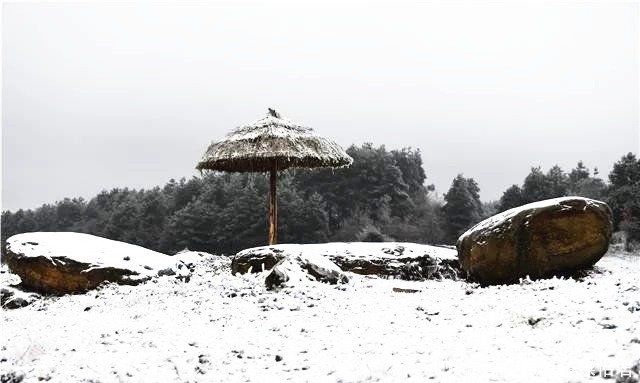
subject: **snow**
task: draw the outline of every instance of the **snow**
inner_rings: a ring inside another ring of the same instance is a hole
[[[485,287],[454,280],[411,282],[350,274],[348,284],[331,285],[317,282],[268,292],[263,284],[267,272],[232,276],[227,257],[201,256],[189,284],[170,277],[158,277],[136,287],[111,284],[86,294],[42,299],[25,308],[2,312],[2,346],[0,350],[0,375],[24,375],[24,382],[37,382],[40,378],[58,382],[77,381],[124,382],[291,381],[335,382],[339,381],[538,382],[600,382],[603,378],[589,376],[593,368],[630,368],[640,355],[640,256],[611,251],[597,265],[602,272],[578,281],[569,279],[525,280],[520,284]],[[394,288],[419,290],[415,293],[394,292]]]
[[[597,207],[604,205],[603,202],[587,198],[574,196],[570,196],[568,197],[562,197],[534,202],[507,210],[503,212],[492,216],[480,222],[468,230],[459,237],[458,241],[461,242],[473,232],[482,231],[488,231],[493,230],[496,226],[505,221],[511,220],[512,218],[525,211],[548,208],[556,205],[559,207],[558,211],[569,209],[574,209],[575,207],[564,205],[565,202],[579,200],[585,203],[584,211],[590,206]]]
[[[161,270],[176,269],[176,263],[192,263],[200,256],[196,253],[188,252],[170,256],[138,246],[122,242],[82,233],[68,232],[35,232],[15,235],[7,239],[7,249],[16,254],[21,254],[26,257],[45,257],[55,264],[54,259],[59,262],[64,262],[64,259],[70,259],[90,265],[90,268],[111,267],[135,271],[139,275],[130,277],[131,279],[144,278],[155,275]]]
[[[186,265],[195,264],[201,261],[205,258],[212,255],[204,252],[190,251],[183,251],[174,255],[169,259],[175,262],[180,262],[186,264]]]
[[[239,140],[252,140],[262,136],[283,138],[308,137],[313,137],[315,132],[310,128],[299,125],[287,119],[274,117],[270,115],[234,130],[227,135],[226,140],[230,141]]]

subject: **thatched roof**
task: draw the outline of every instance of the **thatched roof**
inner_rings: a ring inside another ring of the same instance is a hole
[[[200,170],[210,170],[236,172],[264,172],[272,170],[275,161],[278,170],[294,167],[312,168],[317,167],[338,167],[349,166],[353,160],[342,148],[332,141],[314,134],[311,128],[302,126],[282,117],[274,109],[270,109],[267,116],[250,124],[239,127],[230,132],[224,140],[212,143],[206,151],[196,168]]]

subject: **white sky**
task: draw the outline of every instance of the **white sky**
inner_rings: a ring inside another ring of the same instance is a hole
[[[478,180],[483,200],[497,199],[512,183],[520,183],[534,164],[546,169],[557,163],[568,172],[581,158],[589,167],[598,166],[605,179],[614,161],[629,151],[639,152],[639,56],[638,3],[613,3],[448,5],[390,4],[239,4],[179,5],[173,4],[5,3],[3,8],[2,91],[2,209],[31,208],[69,196],[90,197],[103,189],[115,187],[150,187],[196,173],[193,168],[210,141],[220,139],[233,127],[262,117],[269,106],[345,146],[369,141],[392,149],[407,146],[421,149],[428,180],[443,194],[459,171]]]

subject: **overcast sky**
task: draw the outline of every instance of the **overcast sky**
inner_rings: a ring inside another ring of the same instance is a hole
[[[545,170],[557,163],[568,171],[581,159],[590,167],[597,166],[605,178],[617,158],[639,147],[639,12],[637,3],[616,3],[449,5],[353,5],[236,4],[204,5],[71,3],[67,4],[3,4],[2,91],[2,209],[15,210],[74,196],[91,197],[103,189],[122,187],[146,188],[198,173],[193,169],[207,145],[238,125],[263,117],[269,106],[345,146],[370,142],[392,149],[410,146],[421,150],[428,183],[434,183],[441,194],[447,191],[453,178],[460,172],[479,181],[482,200],[497,199],[510,184],[521,183],[531,166],[540,165]]]

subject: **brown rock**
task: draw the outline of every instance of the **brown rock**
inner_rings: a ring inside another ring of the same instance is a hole
[[[75,261],[70,259],[58,260],[53,261],[44,257],[35,257],[25,258],[10,251],[5,251],[6,261],[10,269],[22,279],[22,284],[28,289],[44,293],[56,294],[77,293],[93,289],[103,282],[115,282],[134,285],[149,279],[151,277],[132,279],[127,277],[139,274],[130,270],[110,267],[90,269],[90,264]]]
[[[134,245],[81,233],[63,232],[37,232],[16,235],[8,239],[4,252],[5,260],[11,271],[20,277],[23,286],[27,289],[49,294],[79,293],[96,287],[104,282],[114,282],[131,285],[139,284],[159,274],[167,274],[169,269],[175,269],[173,274],[188,274],[188,270],[177,270],[178,257],[173,257]]]
[[[457,241],[458,257],[463,268],[469,276],[483,284],[497,284],[515,282],[520,278],[527,276],[535,279],[578,270],[592,266],[607,252],[612,232],[612,217],[610,208],[603,202],[579,197],[563,197],[530,204],[506,211],[481,222],[462,235]]]

